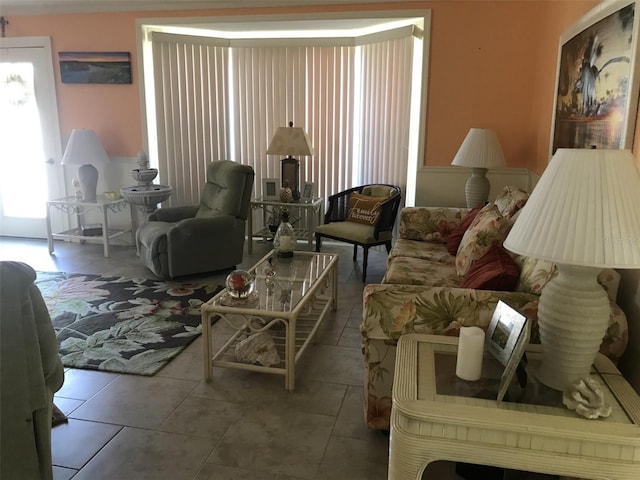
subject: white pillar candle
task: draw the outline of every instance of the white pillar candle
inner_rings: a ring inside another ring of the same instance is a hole
[[[461,327],[460,330],[457,356],[456,371],[456,376],[464,380],[473,381],[480,379],[482,371],[482,366],[484,350],[484,345],[485,333],[480,327]]]

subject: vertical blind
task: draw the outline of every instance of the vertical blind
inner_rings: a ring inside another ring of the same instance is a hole
[[[207,164],[213,160],[228,159],[252,166],[256,173],[255,195],[262,195],[261,178],[280,178],[280,157],[266,155],[267,146],[276,129],[291,122],[307,131],[315,152],[314,156],[300,159],[302,181],[315,182],[315,195],[325,197],[350,187],[367,183],[389,183],[405,187],[406,183],[411,95],[413,40],[409,36],[362,45],[270,46],[226,46],[216,39],[153,32],[152,39],[159,170],[161,180],[173,186],[172,205],[193,204],[198,202]]]

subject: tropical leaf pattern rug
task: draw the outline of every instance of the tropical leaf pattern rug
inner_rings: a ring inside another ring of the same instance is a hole
[[[163,367],[201,334],[200,305],[222,288],[205,280],[186,283],[138,278],[114,277],[56,272],[38,272],[36,282],[47,304],[59,344],[59,350],[64,366],[71,367],[141,375],[153,375]]]

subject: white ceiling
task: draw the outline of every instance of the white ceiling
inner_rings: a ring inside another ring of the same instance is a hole
[[[211,9],[220,8],[248,8],[282,6],[297,6],[343,4],[346,0],[0,0],[0,15],[38,14],[55,13],[132,11],[169,10]],[[385,0],[349,0],[349,3],[377,3]]]

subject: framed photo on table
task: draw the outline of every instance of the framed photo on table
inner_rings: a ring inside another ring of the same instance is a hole
[[[495,309],[485,337],[485,349],[491,354],[505,367],[501,379],[497,402],[502,401],[524,352],[525,348],[529,341],[530,333],[530,325],[526,317],[502,301],[499,301]]]
[[[262,186],[263,198],[266,200],[279,200],[280,183],[280,179],[276,178],[262,178]]]
[[[302,194],[301,196],[302,200],[307,201],[309,201],[313,199],[313,195],[314,183],[312,182],[305,182],[303,186]]]
[[[582,17],[561,35],[558,56],[555,97],[551,136],[550,154],[553,155],[558,148],[631,149],[633,141],[640,83],[638,59],[638,28],[639,20],[634,0],[610,0],[599,4]]]

